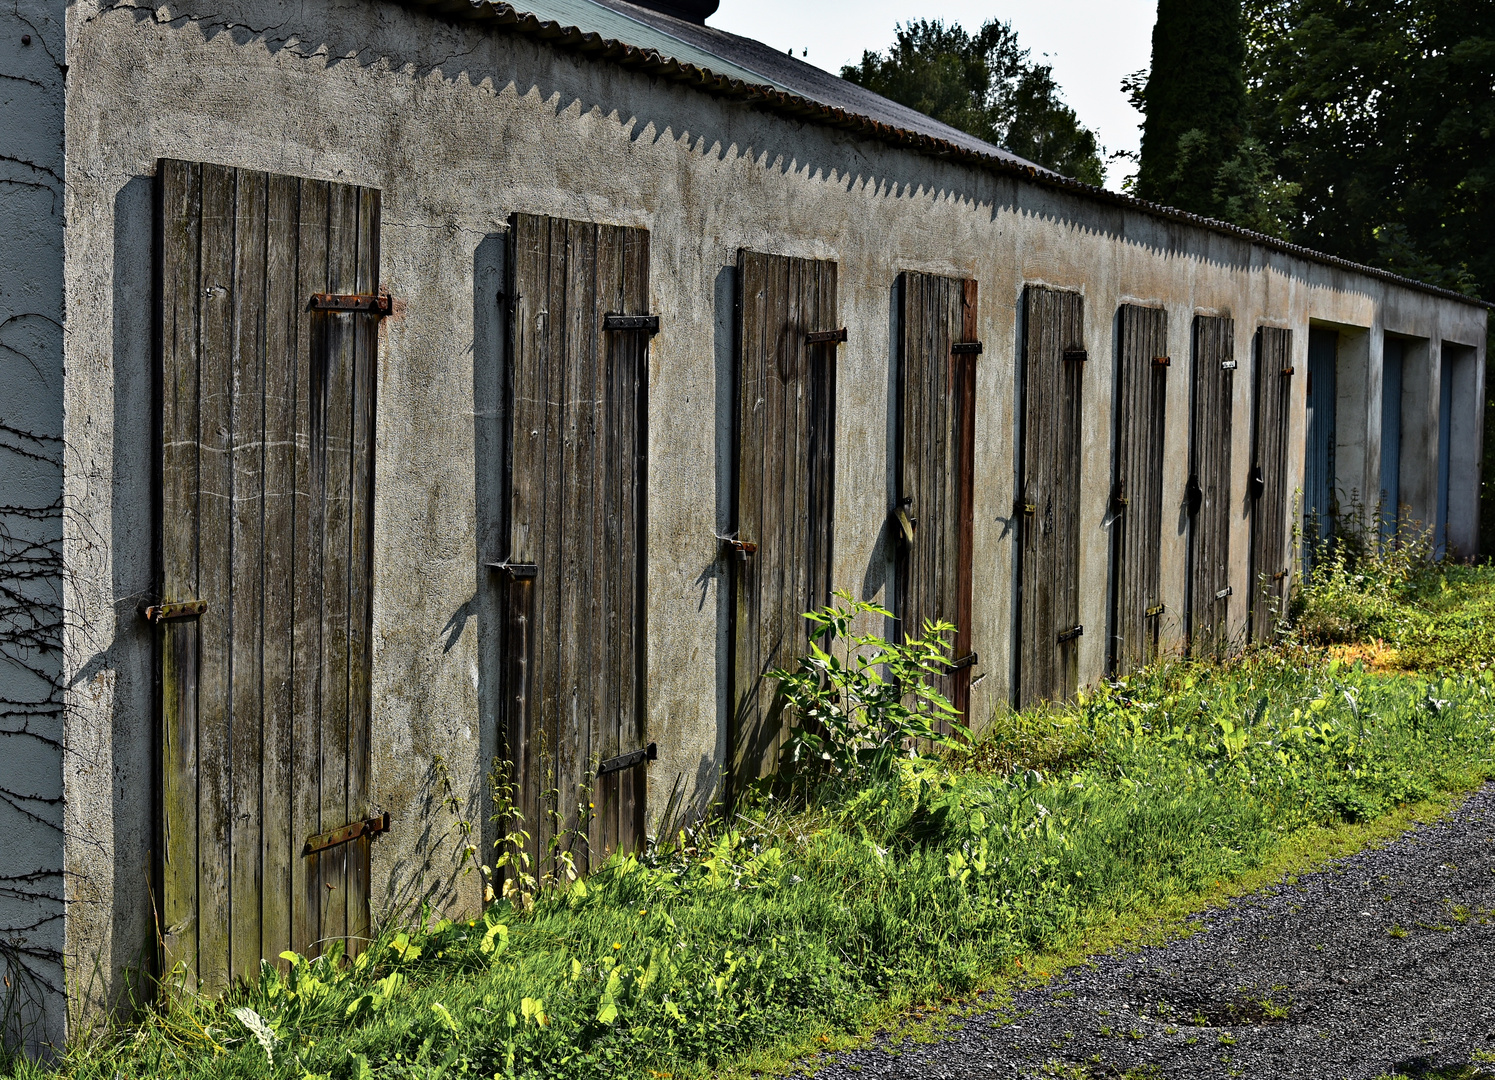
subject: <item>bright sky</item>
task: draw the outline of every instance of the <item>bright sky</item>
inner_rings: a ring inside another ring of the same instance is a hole
[[[708,20],[708,24],[789,50],[822,68],[837,73],[843,64],[858,62],[864,50],[884,51],[894,40],[895,24],[920,18],[957,22],[972,32],[992,18],[1011,22],[1021,45],[1050,64],[1067,102],[1109,151],[1139,149],[1141,115],[1131,108],[1119,87],[1123,76],[1149,66],[1151,31],[1156,11],[1156,0],[862,0],[721,0],[720,10]],[[1133,166],[1120,160],[1110,164],[1107,185],[1116,189]]]

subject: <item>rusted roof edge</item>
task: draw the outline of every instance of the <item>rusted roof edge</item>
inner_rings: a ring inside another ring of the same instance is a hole
[[[941,139],[886,124],[782,90],[729,77],[668,57],[653,49],[642,48],[573,27],[542,19],[499,0],[400,0],[405,4],[443,18],[495,26],[545,41],[556,47],[603,59],[718,96],[749,102],[777,114],[863,135],[892,146],[948,160],[957,160],[1106,204],[1189,225],[1247,241],[1320,264],[1354,272],[1437,296],[1494,310],[1495,303],[1299,245],[1232,224],[1090,185],[1044,169],[1026,166],[959,146]]]

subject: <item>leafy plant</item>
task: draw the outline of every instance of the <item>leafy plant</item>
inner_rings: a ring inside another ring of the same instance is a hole
[[[810,650],[794,670],[776,669],[768,674],[779,681],[780,694],[797,719],[787,745],[787,757],[797,779],[811,782],[831,778],[845,782],[890,775],[895,758],[918,755],[921,746],[954,749],[971,734],[959,721],[956,709],[929,681],[945,672],[955,627],[947,623],[925,621],[922,635],[897,644],[872,633],[856,633],[852,624],[867,616],[892,617],[887,610],[838,589],[834,594],[845,606],[830,605],[804,615],[812,624]]]

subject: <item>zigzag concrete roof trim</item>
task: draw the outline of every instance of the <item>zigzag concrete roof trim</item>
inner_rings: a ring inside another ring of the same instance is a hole
[[[399,0],[405,5],[451,21],[489,25],[547,42],[560,49],[602,59],[717,96],[747,102],[783,116],[852,132],[887,144],[947,160],[957,160],[1105,204],[1195,226],[1324,265],[1361,274],[1437,296],[1495,310],[1495,303],[1318,251],[1242,227],[1098,187],[1004,157],[975,151],[942,139],[884,123],[771,86],[748,82],[672,58],[652,48],[644,48],[536,16],[501,0]]]

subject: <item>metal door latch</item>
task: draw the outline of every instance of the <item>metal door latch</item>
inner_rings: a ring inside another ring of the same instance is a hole
[[[1060,633],[1057,638],[1057,643],[1062,644],[1075,639],[1083,635],[1084,630],[1083,625],[1077,625],[1071,629]]]
[[[1081,347],[1066,348],[1063,352],[1063,360],[1067,362],[1073,362],[1084,363],[1088,361],[1088,354],[1087,350]]]
[[[1152,360],[1153,367],[1159,367],[1166,368],[1171,366],[1171,360],[1169,356],[1154,356]]]
[[[915,500],[910,496],[903,499],[894,509],[891,516],[893,521],[897,528],[898,534],[904,544],[911,546],[914,542],[918,521],[911,516]]]
[[[973,651],[964,656],[951,662],[950,664],[945,666],[944,673],[947,675],[952,675],[961,670],[973,667],[979,663],[979,657],[977,653]]]
[[[343,294],[317,293],[312,295],[309,307],[313,311],[324,311],[338,313],[370,313],[382,317],[390,315],[394,307],[392,297],[386,294]]]
[[[641,332],[654,335],[660,332],[660,317],[656,315],[628,315],[609,313],[604,315],[602,327],[605,332]]]
[[[486,564],[488,569],[506,575],[512,579],[535,579],[538,575],[538,564],[528,563],[490,562]]]
[[[657,744],[651,742],[646,747],[612,758],[605,760],[599,764],[596,774],[597,778],[632,767],[647,761],[657,760]]]
[[[201,616],[206,612],[208,605],[203,599],[179,602],[158,604],[144,608],[143,613],[146,620],[152,624]]]
[[[1215,593],[1215,599],[1218,600],[1226,598],[1233,594],[1233,589],[1231,586],[1227,586]]]
[[[309,837],[303,850],[303,855],[308,855],[361,838],[366,835],[371,836],[388,830],[390,825],[390,815],[387,811],[382,814],[355,822],[335,830]]]
[[[739,561],[746,563],[748,556],[757,553],[758,545],[753,542],[730,538],[725,541],[728,549],[734,553]]]
[[[1145,618],[1153,618],[1159,616],[1165,612],[1166,609],[1163,603],[1147,608],[1145,612]]]
[[[967,342],[956,342],[951,345],[951,353],[958,355],[982,355],[984,346],[982,342],[978,341],[971,341]]]
[[[1238,365],[1237,361],[1232,359],[1232,360],[1221,361],[1221,369],[1227,371],[1233,371],[1237,369]]]
[[[806,333],[806,343],[811,345],[822,344],[843,343],[847,341],[848,333],[847,328],[843,327],[838,329],[825,331],[810,332]]]

